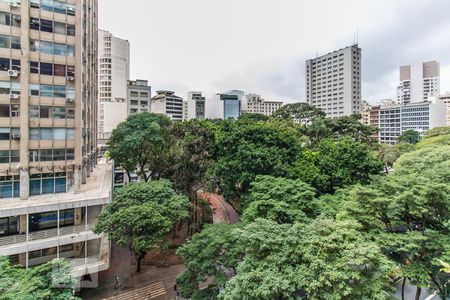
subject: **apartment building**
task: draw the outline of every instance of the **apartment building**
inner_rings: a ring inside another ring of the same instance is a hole
[[[305,69],[306,75],[306,99],[310,105],[320,108],[327,114],[327,117],[339,117],[361,112],[361,50],[356,44],[327,54],[316,58],[307,60]]]
[[[370,125],[370,118],[371,106],[368,102],[363,100],[361,103],[361,113],[360,111],[361,117],[361,122],[365,125]]]
[[[8,256],[13,264],[20,264],[26,267],[46,262],[56,257],[74,258],[74,276],[80,276],[108,268],[109,243],[104,236],[93,234],[92,229],[104,205],[110,201],[111,170],[107,163],[97,164],[97,15],[97,0],[42,1],[37,0],[7,1],[1,0],[0,5],[0,199],[0,256]]]
[[[430,101],[414,103],[410,103],[401,105],[400,104],[382,105],[379,112],[380,114],[380,142],[383,143],[393,144],[397,143],[397,139],[405,130],[414,130],[422,134],[428,130],[437,127],[445,126],[447,120],[446,109],[446,105],[443,99],[429,97]]]
[[[371,106],[369,113],[369,124],[367,125],[371,125],[379,129],[380,127],[380,105],[374,105],[376,106]],[[380,133],[381,132],[377,131],[372,136],[373,139],[379,141],[380,141]]]
[[[202,93],[201,91],[189,91],[187,94],[187,98],[186,103],[187,107],[187,111],[185,119],[189,120],[192,119],[205,119],[205,98]]]
[[[109,139],[113,130],[122,122],[126,119],[128,114],[127,94],[127,85],[130,78],[130,45],[129,41],[114,36],[109,31],[99,30],[99,48],[98,52],[99,68],[98,84],[99,88],[99,120],[98,118],[99,137],[100,143],[103,144]]]
[[[163,90],[159,90],[161,91],[156,91],[157,95],[151,98],[151,107],[153,113],[165,114],[174,121],[183,121],[183,98],[175,95],[175,92],[171,91]]]
[[[400,66],[399,75],[400,82],[397,88],[397,100],[399,104],[405,104],[422,102],[427,101],[430,96],[439,96],[440,92],[440,71],[439,62],[435,61],[428,62],[418,63],[411,65]]]
[[[207,119],[236,119],[240,116],[241,112],[241,106],[245,93],[239,90],[231,90],[220,94],[216,94],[205,102],[205,115]]]
[[[446,92],[445,94],[438,96],[440,97],[435,96],[429,97],[430,101],[439,101],[439,100],[443,101],[443,102],[445,106],[446,124],[445,126],[450,126],[450,92]]]
[[[149,86],[147,80],[138,80],[140,79],[134,81],[129,79],[127,87],[127,95],[128,115],[138,113],[147,112],[151,112],[151,86]]]
[[[263,114],[267,116],[271,115],[280,108],[281,108],[284,102],[274,101],[267,101],[262,98],[261,95],[253,94],[248,94],[244,99],[242,106],[242,113],[256,113]]]

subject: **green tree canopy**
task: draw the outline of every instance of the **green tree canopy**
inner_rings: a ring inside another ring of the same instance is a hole
[[[174,191],[170,182],[166,180],[160,180],[158,181],[151,181],[144,183],[135,183],[129,184],[116,191],[112,202],[100,216],[94,231],[97,233],[104,232],[108,234],[109,239],[117,242],[119,246],[127,247],[133,252],[136,258],[138,273],[141,269],[141,262],[147,252],[158,245],[176,222],[184,219],[188,217],[189,203],[188,199],[184,196],[179,195]]]
[[[398,142],[401,143],[417,144],[420,140],[420,136],[419,132],[416,131],[411,129],[412,130],[407,130],[402,133],[397,139]]]
[[[379,174],[383,168],[381,161],[377,159],[369,149],[367,144],[360,142],[356,142],[348,138],[339,140],[331,139],[321,140],[316,147],[302,151],[299,156],[291,171],[291,177],[300,179],[316,188],[319,194],[334,193],[336,189],[354,184],[359,182],[368,183],[371,175]]]
[[[219,299],[295,299],[299,298],[314,299],[391,299],[391,294],[392,289],[388,274],[393,268],[393,264],[381,254],[378,246],[360,233],[358,223],[351,221],[336,221],[320,218],[309,224],[280,225],[272,221],[260,219],[241,229],[235,229],[236,240],[243,248],[245,256],[238,266],[236,276],[229,280],[224,289],[219,295]]]
[[[167,162],[170,156],[171,144],[169,132],[170,132],[171,120],[164,115],[148,113],[132,114],[114,130],[108,143],[108,149],[110,158],[127,171],[129,178],[131,173],[136,171],[145,181],[149,181],[150,177],[159,179],[162,173],[167,166]]]
[[[70,264],[63,260],[54,260],[44,264],[26,269],[21,267],[11,266],[8,258],[4,257],[0,257],[0,300],[30,300],[43,299],[65,300],[70,299],[75,300],[79,298],[73,296],[73,291],[75,287],[75,281],[71,274]]]
[[[251,183],[257,175],[265,175],[282,176],[286,175],[288,167],[294,162],[301,147],[301,141],[294,127],[285,123],[265,122],[248,123],[232,122],[228,122],[223,124],[217,134],[216,143],[216,161],[214,167],[214,174],[219,180],[219,186],[227,199],[237,199],[249,189]]]
[[[308,124],[313,122],[317,119],[324,119],[326,115],[322,110],[311,105],[307,103],[294,103],[292,104],[287,104],[282,107],[275,112],[273,114],[271,117],[277,119],[292,120],[302,124]]]

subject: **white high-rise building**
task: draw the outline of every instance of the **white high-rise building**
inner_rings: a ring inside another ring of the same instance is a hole
[[[277,110],[283,106],[283,102],[277,101],[267,101],[262,98],[261,95],[253,94],[248,94],[244,99],[241,109],[242,113],[254,113],[263,114],[270,117],[273,113]]]
[[[98,79],[99,93],[99,139],[104,142],[109,139],[113,130],[122,122],[126,119],[128,114],[127,97],[127,83],[130,78],[130,43],[126,40],[115,37],[109,31],[99,30],[99,75]]]
[[[187,94],[187,98],[186,102],[187,108],[187,114],[185,118],[186,119],[188,120],[193,119],[205,119],[205,98],[202,93],[201,91],[189,91]]]
[[[218,94],[213,95],[213,97],[206,100],[205,103],[205,117],[208,119],[236,119],[240,116],[241,112],[241,107],[245,93],[244,91],[236,90],[231,90],[226,92]]]
[[[417,103],[427,101],[430,96],[439,96],[440,92],[440,73],[439,62],[435,61],[431,61],[429,62],[418,63],[411,65],[405,65],[400,67],[400,82],[397,91],[397,100],[399,104]]]
[[[327,117],[338,117],[350,115],[354,113],[359,113],[361,109],[361,50],[357,45],[353,45],[310,60],[306,60],[306,99],[310,104],[323,110],[327,115]]]

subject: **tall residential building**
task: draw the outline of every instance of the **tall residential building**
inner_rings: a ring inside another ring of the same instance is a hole
[[[0,256],[8,256],[13,264],[20,264],[26,267],[46,262],[54,258],[61,257],[77,259],[73,273],[77,277],[89,273],[106,269],[108,265],[109,243],[105,236],[93,234],[92,229],[102,209],[110,200],[111,166],[105,163],[97,164],[97,21],[98,11],[97,0],[37,1],[0,1],[0,40],[0,108]]]
[[[151,98],[151,108],[153,113],[165,114],[173,120],[176,121],[183,121],[183,98],[175,95],[175,92],[171,91],[162,90],[160,91],[156,91],[157,95]]]
[[[370,125],[370,114],[372,106],[366,101],[364,99],[361,103],[361,122],[365,125]]]
[[[260,95],[254,94],[248,94],[244,99],[241,110],[244,113],[257,113],[262,114],[269,116],[273,114],[277,110],[283,106],[283,102],[275,101],[267,101],[263,99]]]
[[[201,91],[189,91],[187,94],[187,101],[186,99],[187,105],[187,120],[194,119],[205,119],[205,98],[202,93]]]
[[[379,129],[380,127],[380,105],[374,105],[376,106],[371,106],[369,113],[369,125],[371,125]],[[372,136],[373,139],[379,141],[380,141],[380,133],[381,132],[377,131]]]
[[[149,86],[147,80],[138,80],[140,79],[134,81],[129,79],[127,87],[127,93],[128,115],[138,113],[147,112],[151,112],[151,86]]]
[[[243,91],[235,90],[232,90],[219,94],[214,95],[212,98],[206,100],[205,105],[205,115],[207,119],[236,119],[240,116],[241,112],[241,105],[245,94]]]
[[[109,31],[99,30],[99,76],[98,80],[99,88],[99,138],[102,144],[109,139],[113,130],[119,124],[125,120],[128,114],[127,95],[127,83],[130,78],[130,43],[126,40],[121,39],[114,36]]]
[[[421,134],[430,129],[437,127],[445,126],[447,120],[446,117],[446,105],[443,99],[436,97],[429,97],[430,101],[414,103],[404,104],[403,105],[397,104],[382,105],[380,109],[380,143],[386,143],[393,144],[397,143],[397,139],[405,130],[413,130],[417,131]]]
[[[397,91],[397,100],[399,104],[417,103],[419,102],[428,101],[429,96],[439,96],[440,90],[440,69],[438,61],[429,61],[431,62],[418,63],[411,65],[400,66],[400,82]]]
[[[353,45],[310,60],[306,60],[306,99],[310,105],[320,108],[327,114],[327,117],[338,117],[350,115],[354,113],[359,113],[361,109],[361,50],[357,45]]]

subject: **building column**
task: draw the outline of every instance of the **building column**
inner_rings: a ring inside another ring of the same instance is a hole
[[[74,191],[75,193],[79,193],[81,189],[81,166],[75,166],[74,171]]]
[[[26,200],[28,199],[30,194],[29,191],[30,186],[29,181],[29,174],[28,170],[21,170],[20,173],[20,199],[22,200]]]
[[[87,172],[86,162],[84,162],[81,170],[82,180],[82,184],[86,184]]]

